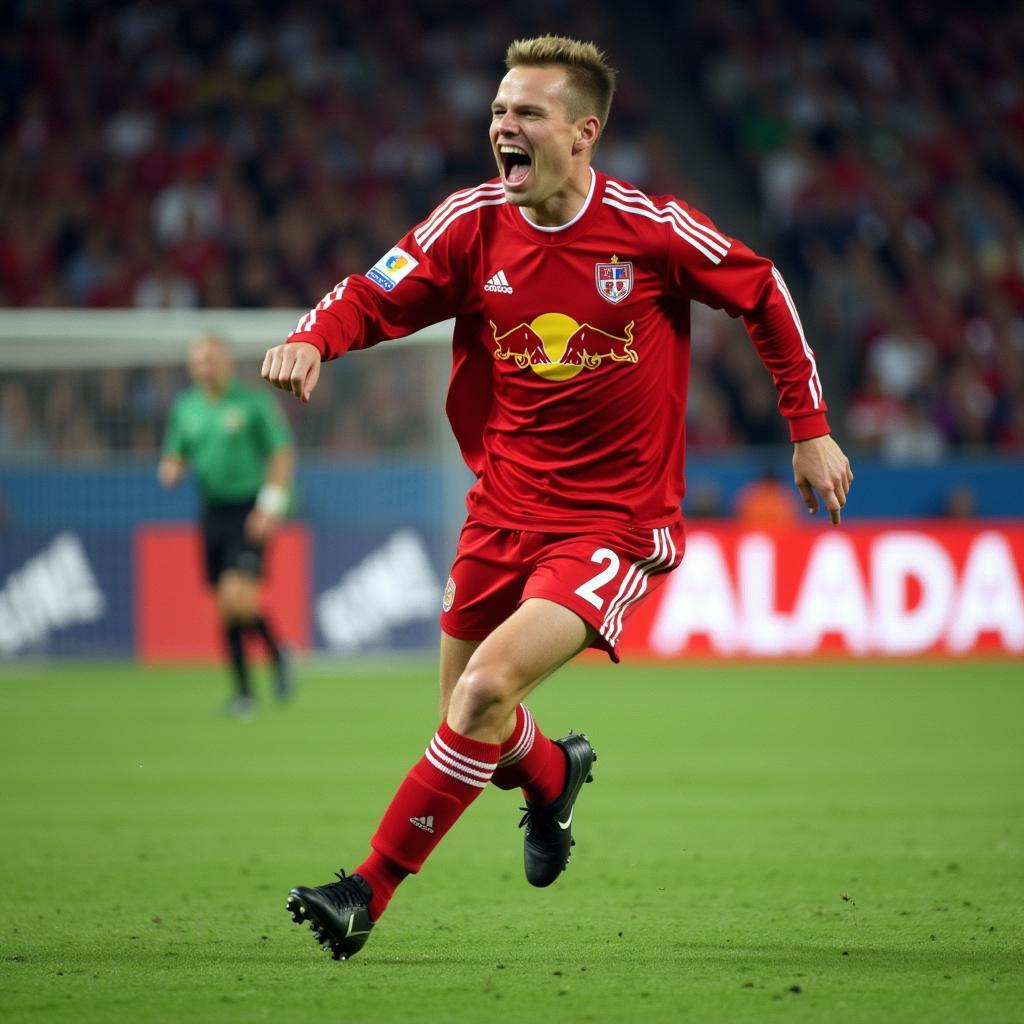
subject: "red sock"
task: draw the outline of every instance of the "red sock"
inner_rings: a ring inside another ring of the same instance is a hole
[[[498,767],[490,780],[498,787],[506,790],[521,787],[526,798],[530,803],[542,806],[553,802],[560,794],[565,786],[567,767],[565,756],[560,747],[541,733],[528,709],[521,703],[517,709],[517,722],[512,734],[501,746]]]
[[[369,857],[352,872],[359,874],[370,884],[373,894],[369,907],[370,916],[376,922],[388,904],[396,888],[410,872],[380,854],[375,850],[371,849]]]
[[[417,872],[435,847],[467,808],[486,787],[496,767],[500,746],[461,736],[443,722],[420,761],[415,764],[399,787],[371,840],[372,854],[354,871],[366,879],[374,893],[369,915],[375,920],[382,914],[396,887],[407,874]]]

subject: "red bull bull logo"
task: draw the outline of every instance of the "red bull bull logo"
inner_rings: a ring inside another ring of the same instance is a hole
[[[501,334],[492,320],[490,324],[495,344],[494,359],[514,361],[520,369],[530,368],[536,374],[548,380],[560,382],[571,379],[584,370],[596,369],[606,360],[616,363],[636,363],[639,357],[632,347],[634,320],[625,325],[623,336],[608,333],[588,324],[579,325],[571,316],[560,313],[544,313],[527,324],[523,323]]]

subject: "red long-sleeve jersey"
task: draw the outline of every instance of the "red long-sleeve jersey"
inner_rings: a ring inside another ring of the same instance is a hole
[[[815,360],[784,281],[771,262],[718,231],[708,218],[675,197],[649,197],[628,184],[594,171],[589,196],[575,219],[559,228],[540,228],[506,200],[498,179],[453,194],[364,275],[348,276],[303,319],[288,340],[312,342],[326,360],[454,317],[453,364],[446,410],[466,462],[477,478],[466,499],[470,512],[486,524],[518,529],[573,533],[611,523],[655,528],[677,519],[684,490],[684,426],[689,364],[689,304],[693,299],[743,319],[760,356],[772,376],[794,441],[829,433]]]

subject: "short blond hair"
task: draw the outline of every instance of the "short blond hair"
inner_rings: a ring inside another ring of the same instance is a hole
[[[614,93],[617,72],[608,62],[605,54],[593,43],[552,35],[545,35],[536,38],[515,40],[509,45],[505,59],[506,67],[510,70],[516,67],[563,67],[567,72],[566,109],[570,122],[593,113],[600,120],[602,133],[607,121]]]

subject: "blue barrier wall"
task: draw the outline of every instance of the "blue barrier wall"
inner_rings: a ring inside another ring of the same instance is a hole
[[[195,521],[199,500],[192,484],[167,493],[157,485],[152,464],[119,467],[0,468],[0,657],[27,654],[130,654],[136,649],[134,533],[140,524]],[[297,518],[308,526],[312,537],[309,602],[315,644],[335,650],[422,645],[436,633],[436,598],[447,576],[458,515],[452,515],[452,481],[435,463],[335,464],[305,460],[299,471]],[[969,488],[979,517],[1024,517],[1024,461],[962,460],[935,467],[899,467],[866,461],[855,462],[856,483],[845,515],[850,519],[940,516],[951,490]],[[762,455],[725,458],[691,458],[687,471],[693,501],[712,493],[718,504],[713,514],[728,514],[740,488],[763,473],[768,462]],[[788,452],[780,451],[770,464],[781,478],[790,476]]]
[[[853,458],[855,484],[844,517],[928,517],[942,515],[947,495],[954,489],[966,486],[975,496],[977,515],[987,517],[1024,516],[1024,459],[956,459],[937,465],[895,465],[872,460]],[[750,456],[724,458],[689,457],[687,463],[688,493],[695,497],[702,485],[717,489],[726,512],[731,511],[737,491],[770,465],[781,479],[791,480],[790,453],[789,448],[773,458]]]
[[[6,508],[6,522],[58,528],[92,526],[133,526],[139,523],[192,520],[196,514],[199,496],[190,481],[173,490],[165,490],[157,483],[153,464],[87,468],[71,465],[41,469],[12,467],[0,468],[0,499]],[[443,475],[435,465],[415,462],[399,462],[382,465],[340,465],[306,461],[300,468],[297,481],[298,517],[313,523],[383,524],[393,526],[438,521],[442,514]]]
[[[71,526],[130,526],[140,522],[187,520],[193,518],[198,500],[189,484],[169,493],[157,485],[153,465],[104,468],[68,467],[42,469],[0,468],[0,490],[8,522],[60,528]],[[435,463],[405,462],[351,465],[304,460],[298,473],[299,517],[311,523],[395,526],[426,524],[434,528],[443,524],[445,479]],[[988,517],[1024,516],[1024,460],[970,459],[952,460],[937,466],[897,466],[858,458],[854,463],[856,483],[846,514],[852,517],[924,517],[941,515],[947,495],[956,487],[968,487],[975,496],[977,515]],[[687,469],[689,492],[694,498],[710,488],[721,503],[720,511],[728,515],[739,489],[771,465],[784,480],[790,476],[788,449],[774,456],[689,457]]]

